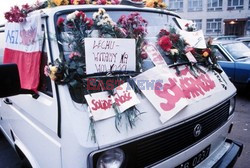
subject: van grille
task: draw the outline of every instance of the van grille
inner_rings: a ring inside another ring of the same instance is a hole
[[[133,168],[131,167],[137,168],[146,167],[169,157],[194,144],[216,130],[222,125],[226,122],[229,116],[229,101],[216,108],[188,121],[184,123],[161,132],[133,142],[120,146],[125,152],[128,155],[126,156],[128,160],[126,167]],[[194,135],[194,129],[197,124],[199,124],[203,127],[200,135],[196,137]],[[94,155],[94,164],[100,154],[100,153]]]

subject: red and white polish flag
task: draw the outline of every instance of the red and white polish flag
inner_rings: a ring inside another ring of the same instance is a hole
[[[6,23],[5,28],[5,43],[4,58],[3,63],[16,63],[18,66],[21,83],[21,87],[24,89],[32,90],[36,92],[39,84],[40,76],[41,53],[43,40],[43,35],[41,25],[41,14],[33,15],[31,17],[27,17],[25,22],[21,23]]]

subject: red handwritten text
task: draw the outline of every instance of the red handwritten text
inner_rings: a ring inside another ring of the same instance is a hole
[[[166,102],[162,103],[160,103],[161,108],[165,111],[167,111],[171,110],[175,108],[176,104],[181,98],[185,98],[189,99],[197,97],[201,95],[205,95],[205,93],[215,88],[215,82],[211,80],[211,79],[208,74],[200,74],[200,76],[196,78],[192,76],[191,75],[187,76],[188,72],[190,74],[189,70],[190,69],[186,68],[185,69],[181,71],[181,77],[173,78],[168,78],[168,83],[160,84],[162,83],[157,83],[156,82],[154,91],[156,95],[166,100]]]

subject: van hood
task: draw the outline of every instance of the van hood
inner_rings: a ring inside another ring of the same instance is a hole
[[[183,98],[175,102],[175,108],[172,109],[165,112],[160,112],[160,108],[164,108],[164,104],[170,103],[171,104],[176,97],[174,96],[177,92],[178,88],[171,91],[171,87],[168,87],[169,90],[164,90],[168,92],[170,97],[172,96],[172,100],[164,98],[163,92],[159,92],[160,99],[152,96],[153,92],[142,90],[142,94],[136,94],[140,102],[136,107],[141,113],[136,121],[135,125],[131,127],[124,113],[122,119],[120,127],[115,127],[115,116],[104,120],[98,121],[94,123],[94,128],[97,142],[95,144],[90,137],[91,132],[89,129],[89,115],[87,106],[74,103],[74,108],[71,109],[71,114],[72,124],[74,127],[75,134],[78,136],[78,140],[81,145],[86,147],[98,145],[99,148],[102,148],[122,143],[129,140],[136,139],[144,135],[146,135],[174,125],[208,110],[229,99],[236,93],[236,89],[225,74],[226,73],[219,74],[212,72],[207,72],[206,74],[202,74],[204,78],[198,80],[202,82],[207,82],[209,77],[212,82],[216,80],[214,89],[209,90],[206,94],[203,95],[205,87],[202,92],[198,85],[190,85],[191,90],[199,89],[193,93],[186,103]],[[153,74],[162,69],[146,71],[148,78],[156,81],[160,79]],[[179,82],[183,82],[184,77],[171,76],[173,77],[168,79],[168,83]],[[196,78],[189,75],[186,78],[191,82],[196,79]],[[142,79],[147,80],[143,74],[136,77],[137,80]],[[164,85],[165,79],[162,84],[163,89],[170,85]],[[184,84],[182,90],[185,93],[187,89]],[[167,77],[166,72],[162,73]],[[201,94],[198,96],[194,94],[196,94]],[[173,109],[176,111],[173,113]]]

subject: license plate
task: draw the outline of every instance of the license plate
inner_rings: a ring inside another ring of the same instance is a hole
[[[192,168],[196,166],[204,160],[209,156],[210,150],[211,145],[209,145],[197,154],[188,160],[177,166],[176,168]]]

